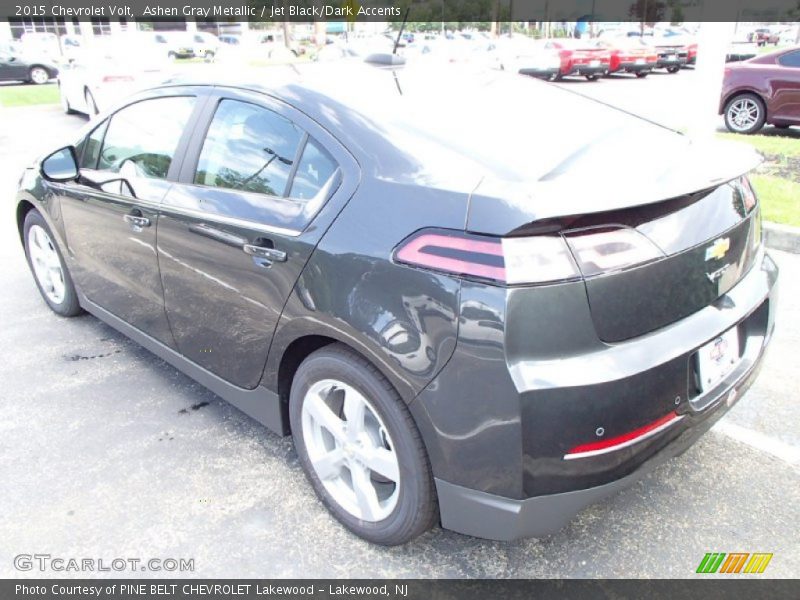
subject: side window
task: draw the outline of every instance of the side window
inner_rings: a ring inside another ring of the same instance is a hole
[[[142,101],[124,108],[113,115],[110,120],[100,154],[97,169],[118,172],[123,168],[135,168],[136,176],[161,179],[166,178],[179,141],[191,115],[195,97],[168,97]]]
[[[779,64],[783,66],[792,67],[796,68],[800,67],[800,50],[798,51],[791,52],[782,56],[778,60]]]
[[[208,131],[199,159],[194,181],[198,184],[284,197],[303,132],[290,121],[271,111],[249,103],[232,100],[222,100],[219,105]]]
[[[96,169],[104,136],[108,123],[108,119],[93,130],[83,141],[78,149],[79,163],[79,167],[83,169]]]
[[[307,200],[313,198],[326,184],[338,168],[337,164],[327,151],[309,136],[292,183],[290,194],[292,198]]]

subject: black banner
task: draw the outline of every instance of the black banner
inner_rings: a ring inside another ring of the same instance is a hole
[[[545,600],[559,598],[581,599],[610,598],[616,599],[683,600],[699,599],[708,600],[766,598],[776,600],[797,598],[798,582],[790,580],[730,579],[699,579],[693,580],[436,580],[165,580],[157,581],[125,580],[0,580],[0,596],[5,600],[39,599],[62,600],[92,599],[103,600],[168,600],[213,599],[264,600],[294,598],[306,598],[320,600],[382,599],[401,600],[476,600],[486,598],[510,600],[534,597]]]
[[[800,0],[99,0],[0,0],[0,19],[165,19],[238,20],[283,22],[334,21],[401,21],[405,18],[415,22],[450,22],[599,21],[693,22],[706,21],[793,21],[800,19]]]

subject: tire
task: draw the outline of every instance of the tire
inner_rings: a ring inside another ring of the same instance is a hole
[[[409,411],[396,391],[377,369],[361,356],[339,343],[324,347],[308,356],[299,367],[292,382],[289,405],[292,434],[300,462],[312,487],[333,516],[356,535],[373,543],[389,546],[404,544],[431,528],[438,518],[438,507],[431,469],[423,442]],[[364,408],[359,430],[349,427],[345,414],[357,415],[356,405]],[[381,459],[379,466],[384,474],[363,465],[370,463],[364,456],[376,457],[379,451]],[[328,475],[323,483],[317,464],[323,464]],[[332,430],[321,426],[323,422],[336,424]],[[329,433],[337,430],[337,437]],[[329,460],[336,453],[338,458]]]
[[[647,77],[647,75],[650,73],[646,71],[639,71],[635,73],[636,77],[641,79]]]
[[[86,89],[84,95],[86,105],[89,116],[95,116],[99,114],[99,109],[93,96],[92,92],[88,89]]]
[[[29,81],[34,84],[38,85],[47,84],[51,77],[49,72],[44,67],[38,66],[32,66],[29,71]]]
[[[63,112],[69,115],[77,113],[71,106],[67,97],[64,93],[62,89],[59,88],[60,96],[60,102]]]
[[[175,52],[170,51],[167,56],[169,60],[176,60],[177,56]]]
[[[41,214],[35,209],[28,212],[25,219],[23,229],[24,248],[27,261],[41,295],[45,302],[56,314],[66,317],[72,317],[81,314],[82,310],[79,305],[77,293],[61,252],[50,229]],[[56,275],[57,268],[61,271]]]
[[[674,74],[679,72],[681,67],[679,66],[671,66],[666,68],[667,72],[671,74]]]
[[[598,80],[599,79],[599,75],[597,74],[588,74],[584,77],[588,80],[586,81],[591,81],[593,82]]]
[[[736,95],[729,99],[724,108],[724,117],[726,128],[732,132],[742,134],[752,134],[758,131],[764,126],[766,119],[766,109],[764,103],[757,95],[750,93],[744,93]],[[743,111],[748,112],[745,115]]]

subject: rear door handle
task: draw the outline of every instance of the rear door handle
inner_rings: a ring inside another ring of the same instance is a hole
[[[287,259],[287,253],[283,251],[261,245],[251,244],[247,243],[242,246],[243,251],[247,254],[275,262],[285,262]]]

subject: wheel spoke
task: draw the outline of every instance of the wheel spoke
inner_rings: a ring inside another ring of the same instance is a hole
[[[333,479],[341,475],[341,470],[344,463],[344,453],[341,448],[337,447],[326,454],[312,460],[315,469],[320,479]]]
[[[364,450],[362,454],[362,459],[368,468],[375,473],[393,482],[399,481],[399,466],[393,452],[383,447],[377,447]]]
[[[375,521],[381,510],[377,494],[366,468],[355,467],[350,469],[357,503],[362,515],[362,519]]]
[[[343,442],[346,438],[343,421],[331,410],[320,394],[314,394],[305,399],[306,409],[319,426],[326,430],[338,441]]]
[[[364,421],[366,404],[364,398],[357,392],[351,388],[346,392],[344,400],[344,413],[347,420],[347,438],[352,441],[357,439],[360,434],[364,432]]]

